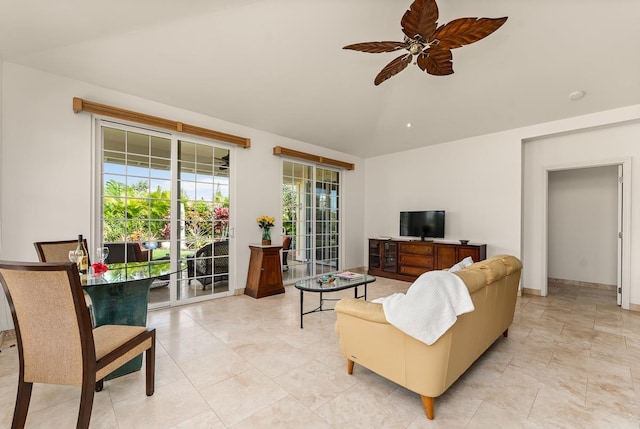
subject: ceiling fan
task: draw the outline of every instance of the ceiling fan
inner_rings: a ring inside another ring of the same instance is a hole
[[[435,0],[415,0],[403,16],[401,20],[402,31],[405,35],[403,42],[387,41],[358,43],[345,46],[343,49],[353,50],[370,53],[392,52],[402,50],[408,51],[387,64],[375,78],[374,83],[378,85],[406,68],[413,60],[414,55],[417,56],[415,64],[428,74],[440,76],[453,74],[452,55],[451,49],[456,48],[476,42],[491,34],[503,25],[508,17],[496,18],[459,18],[438,27],[437,22],[439,15],[438,8]]]

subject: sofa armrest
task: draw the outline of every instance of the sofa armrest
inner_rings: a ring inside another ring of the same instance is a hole
[[[335,306],[335,311],[339,313],[343,313],[362,319],[377,323],[389,324],[385,317],[382,304],[369,302],[360,299],[352,298],[344,298],[337,302]]]

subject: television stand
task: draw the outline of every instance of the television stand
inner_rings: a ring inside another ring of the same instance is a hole
[[[447,269],[463,259],[469,256],[476,262],[486,259],[486,244],[462,244],[415,240],[369,239],[369,259],[368,274],[376,276],[390,278],[412,282],[419,276],[427,271]]]

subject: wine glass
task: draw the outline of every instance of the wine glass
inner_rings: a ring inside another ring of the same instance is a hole
[[[74,263],[79,264],[82,257],[82,251],[78,249],[73,250],[69,251],[68,256],[69,260]]]
[[[96,250],[96,259],[100,261],[100,263],[104,264],[109,254],[109,248],[105,246],[103,247],[98,247]]]

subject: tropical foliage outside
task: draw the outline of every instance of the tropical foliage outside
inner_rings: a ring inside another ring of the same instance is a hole
[[[112,179],[105,184],[103,203],[103,234],[105,242],[121,242],[125,241],[154,242],[160,240],[169,240],[172,227],[170,216],[170,209],[171,199],[170,192],[159,187],[153,191],[149,190],[147,182],[143,181],[130,186]],[[217,192],[213,202],[199,201],[189,201],[186,195],[180,196],[180,205],[183,211],[184,229],[184,241],[187,248],[196,249],[208,243],[213,239],[226,237],[229,220],[229,198]]]

